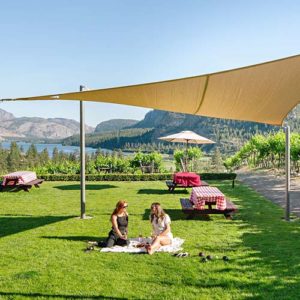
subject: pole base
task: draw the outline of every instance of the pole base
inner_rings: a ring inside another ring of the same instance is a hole
[[[299,217],[292,215],[289,217],[289,220],[286,219],[286,217],[282,217],[280,218],[284,221],[291,222],[295,221],[299,219]]]
[[[80,216],[74,218],[77,219],[84,220],[91,219],[93,218],[93,216],[86,216],[86,215],[82,217]]]

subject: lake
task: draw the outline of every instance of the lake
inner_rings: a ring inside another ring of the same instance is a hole
[[[45,144],[33,143],[36,147],[38,152],[42,152],[44,149],[48,149],[49,156],[52,156],[53,151],[55,147],[59,150],[57,151],[62,151],[65,153],[71,153],[78,152],[79,154],[80,148],[81,147],[75,146],[65,146],[61,144]],[[17,142],[18,146],[23,148],[23,151],[26,152],[29,148],[31,144],[32,143],[22,142]],[[0,145],[1,143],[3,149],[10,149],[11,142],[0,142]],[[90,154],[94,153],[98,150],[90,147],[86,147],[86,153]],[[111,152],[111,150],[101,149],[105,151]]]

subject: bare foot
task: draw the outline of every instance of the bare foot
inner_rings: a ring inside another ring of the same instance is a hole
[[[147,251],[149,255],[152,255],[154,252],[150,245],[149,246],[148,248],[147,246]]]
[[[150,245],[148,243],[147,245],[146,243],[145,248],[148,254],[152,255],[153,253],[153,252]]]

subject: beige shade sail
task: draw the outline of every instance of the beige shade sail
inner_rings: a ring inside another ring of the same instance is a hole
[[[278,60],[227,71],[180,79],[144,84],[86,91],[15,99],[16,100],[74,100],[104,102],[136,106],[182,113],[228,119],[251,121],[276,125],[281,125],[288,112],[300,102],[300,55]]]

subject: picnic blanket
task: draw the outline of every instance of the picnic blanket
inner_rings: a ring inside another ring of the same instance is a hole
[[[103,248],[102,247],[101,252],[117,252],[138,253],[145,253],[146,251],[145,247],[139,248],[136,246],[142,243],[146,244],[147,243],[151,244],[152,240],[151,238],[132,238],[130,239],[129,240],[129,245],[124,247],[119,246],[115,246],[110,248]],[[171,245],[163,246],[155,252],[176,252],[182,250],[181,246],[184,242],[184,240],[177,237],[175,237]]]

